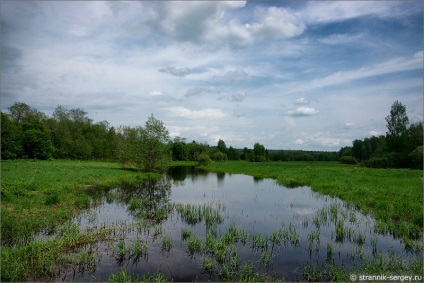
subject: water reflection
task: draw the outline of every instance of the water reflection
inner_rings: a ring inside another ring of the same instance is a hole
[[[82,227],[112,227],[117,230],[116,237],[106,244],[100,242],[98,250],[104,250],[95,270],[77,277],[65,276],[66,280],[84,281],[91,280],[93,275],[99,281],[107,281],[107,274],[118,271],[123,266],[132,273],[139,275],[160,270],[175,281],[238,280],[219,273],[226,268],[234,276],[247,264],[254,263],[255,272],[284,276],[286,280],[303,280],[302,267],[306,264],[315,267],[333,263],[350,269],[378,257],[385,261],[393,255],[403,258],[406,263],[421,256],[420,252],[405,251],[403,243],[390,235],[377,233],[374,219],[337,199],[316,193],[307,187],[288,189],[277,184],[275,180],[255,178],[239,174],[212,173],[192,167],[174,167],[164,176],[135,185],[125,185],[96,195],[98,205],[79,218]],[[168,248],[164,249],[166,239]]]

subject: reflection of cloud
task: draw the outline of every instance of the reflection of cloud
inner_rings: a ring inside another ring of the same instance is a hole
[[[312,107],[308,107],[302,106],[295,109],[296,110],[288,111],[287,113],[288,115],[293,116],[311,116],[316,115],[320,112],[319,111]]]
[[[183,77],[186,75],[191,73],[191,70],[188,68],[177,68],[172,66],[168,66],[165,68],[159,69],[158,71],[163,73],[167,73],[172,75],[174,76]]]
[[[301,208],[294,206],[292,210],[297,214],[300,215],[313,215],[315,213],[316,209],[312,208],[304,207],[299,207]]]

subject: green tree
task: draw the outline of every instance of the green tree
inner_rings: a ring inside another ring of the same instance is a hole
[[[25,153],[28,158],[43,159],[47,159],[52,158],[53,148],[48,130],[37,120],[34,120],[30,123],[24,123],[22,127],[23,131],[22,142],[22,146]]]
[[[182,138],[176,137],[172,143],[172,160],[179,161],[183,161],[188,160],[188,152],[189,154],[188,146]]]
[[[388,132],[387,133],[387,138],[389,149],[394,152],[401,152],[404,148],[406,140],[407,134],[407,127],[409,123],[409,119],[406,113],[406,108],[403,104],[396,100],[391,107],[390,113],[385,119],[387,123]]]
[[[148,172],[158,172],[166,170],[171,161],[171,153],[167,144],[170,140],[169,133],[163,122],[155,118],[154,118],[153,113],[146,122],[144,128],[138,128],[138,132],[140,136],[140,148],[138,148],[140,159],[136,160],[136,165],[140,170]]]
[[[227,155],[229,160],[240,160],[240,156],[237,150],[235,149],[231,146],[228,148]]]
[[[252,154],[250,157],[250,161],[257,162],[263,162],[267,160],[267,151],[263,145],[257,142],[257,143],[254,144],[254,146]]]
[[[217,146],[218,150],[222,153],[225,153],[226,155],[227,151],[227,148],[225,143],[224,140],[220,139],[219,140],[217,144]]]
[[[33,120],[37,120],[39,121],[45,119],[46,119],[46,115],[43,113],[31,107],[24,103],[19,102],[15,102],[13,105],[8,108],[8,109],[10,113],[10,118],[15,121],[19,123],[30,122]]]
[[[23,153],[21,135],[21,127],[17,122],[10,120],[8,115],[0,111],[1,115],[1,159],[5,160],[6,159],[13,159],[20,158]]]

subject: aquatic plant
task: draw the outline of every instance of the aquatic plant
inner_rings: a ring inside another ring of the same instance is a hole
[[[169,252],[172,247],[172,241],[171,237],[167,236],[164,236],[162,239],[162,250],[164,250],[168,252]]]

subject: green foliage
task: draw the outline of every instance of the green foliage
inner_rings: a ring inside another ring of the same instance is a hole
[[[217,144],[217,147],[220,152],[226,154],[227,152],[227,148],[225,142],[221,139],[220,139]]]
[[[387,135],[389,147],[392,151],[401,151],[405,144],[405,139],[407,135],[407,126],[409,122],[409,119],[406,113],[406,108],[403,104],[398,101],[395,101],[392,106],[390,111],[390,115],[386,117],[387,126],[388,130]]]
[[[203,153],[199,155],[197,161],[198,161],[198,165],[201,166],[206,166],[213,162],[212,161],[210,157],[205,153]]]
[[[184,161],[188,160],[188,154],[189,150],[188,149],[188,145],[183,141],[174,141],[172,144],[172,160],[175,161]]]
[[[259,143],[255,143],[254,145],[253,152],[251,153],[249,161],[254,162],[263,162],[267,161],[267,151],[264,146]]]
[[[352,156],[342,156],[339,160],[340,163],[347,164],[351,164],[353,165],[358,163],[356,159]]]
[[[409,154],[409,158],[411,163],[411,167],[417,169],[423,169],[423,147],[422,145],[417,147]]]
[[[138,170],[146,172],[161,172],[167,169],[171,161],[171,152],[168,146],[169,138],[169,133],[162,121],[158,120],[151,115],[146,122],[144,128],[140,127],[133,128],[127,127],[122,127],[118,141],[117,158],[124,167],[135,166]]]
[[[363,140],[354,140],[352,147],[345,147],[339,150],[340,157],[351,155],[368,167],[375,168],[413,168],[422,169],[423,165],[422,158],[422,153],[419,148],[423,146],[423,124],[420,122],[413,124],[408,127],[409,119],[406,113],[406,107],[398,101],[394,101],[390,113],[386,118],[387,126],[388,130],[385,136],[366,138]]]
[[[227,154],[224,153],[220,151],[216,151],[218,152],[213,153],[211,157],[213,161],[220,162],[229,160],[228,159]]]

